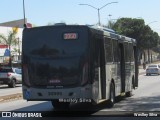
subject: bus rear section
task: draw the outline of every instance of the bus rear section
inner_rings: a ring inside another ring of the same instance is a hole
[[[91,86],[88,82],[88,61],[89,57],[88,36],[88,27],[82,26],[47,26],[45,27],[40,27],[27,29],[24,29],[23,34],[22,53],[23,51],[22,60],[22,64],[23,76],[22,74],[23,82],[22,81],[23,89],[23,98],[29,101],[36,100],[44,100],[55,101],[52,103],[58,105],[58,100],[61,100],[61,102],[78,102],[75,100],[83,100],[83,98],[90,101],[91,95]]]

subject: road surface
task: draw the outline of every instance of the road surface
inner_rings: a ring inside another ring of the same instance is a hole
[[[151,112],[158,111],[156,112],[160,113],[160,76],[154,75],[150,76],[140,75],[139,78],[139,87],[132,93],[135,95],[129,98],[125,98],[115,104],[114,108],[108,108],[104,105],[107,103],[103,103],[93,107],[85,103],[77,104],[78,105],[72,104],[71,106],[71,110],[78,110],[83,111],[83,110],[87,111],[88,110],[89,111],[94,109],[94,112],[89,113],[92,115],[116,115],[121,115],[126,114],[131,112],[135,113],[143,111],[145,112],[149,111]],[[19,100],[15,101],[2,103],[0,105],[0,111],[15,111],[19,112],[26,111],[38,111],[43,113],[49,112],[46,114],[54,114],[55,111],[54,110],[50,102],[46,101],[32,101],[28,102],[24,100]]]
[[[22,84],[17,84],[15,88],[9,88],[8,85],[0,85],[0,97],[3,96],[14,94],[18,93],[22,93]]]

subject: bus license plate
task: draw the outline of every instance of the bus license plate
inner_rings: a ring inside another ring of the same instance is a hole
[[[62,92],[48,92],[48,95],[51,96],[61,96],[62,94]]]

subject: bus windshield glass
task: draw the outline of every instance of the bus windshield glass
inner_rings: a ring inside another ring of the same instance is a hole
[[[23,32],[23,65],[25,64],[27,67],[29,74],[29,81],[32,87],[33,86],[69,86],[74,85],[79,83],[81,74],[80,70],[81,70],[80,64],[84,64],[84,61],[81,61],[82,58],[86,57],[88,52],[87,47],[88,43],[87,34],[83,31],[87,30],[86,28],[80,29],[77,27],[69,29],[70,28],[65,28],[65,26],[46,26],[48,27],[44,27],[29,29],[25,29]]]

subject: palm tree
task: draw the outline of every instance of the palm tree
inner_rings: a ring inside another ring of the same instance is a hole
[[[5,36],[4,34],[0,34],[0,43],[5,45],[9,45],[8,46],[9,51],[11,51],[11,47],[17,45],[18,44],[16,36],[17,32],[16,30],[12,30],[14,31],[9,31],[7,35]],[[9,65],[10,67],[12,62],[11,59],[11,52],[9,52]]]

